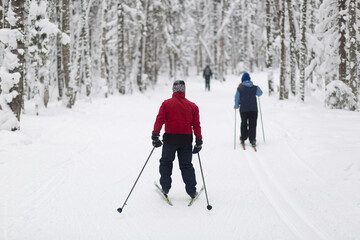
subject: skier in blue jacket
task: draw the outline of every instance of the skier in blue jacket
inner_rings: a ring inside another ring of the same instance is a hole
[[[253,147],[257,146],[256,145],[256,129],[258,112],[256,96],[261,96],[263,92],[259,87],[253,84],[250,77],[249,73],[244,72],[241,79],[242,83],[240,83],[235,95],[235,103],[234,108],[238,109],[240,105],[241,127],[241,134],[240,138],[241,144],[244,144],[248,137],[250,142]]]

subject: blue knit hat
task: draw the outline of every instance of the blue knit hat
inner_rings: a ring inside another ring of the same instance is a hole
[[[185,82],[182,80],[178,80],[174,82],[173,85],[173,90],[174,94],[176,92],[181,92],[185,93]]]
[[[242,81],[242,82],[251,80],[250,76],[248,72],[244,72],[241,79]]]

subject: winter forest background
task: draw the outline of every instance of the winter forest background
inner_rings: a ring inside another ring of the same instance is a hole
[[[316,90],[325,91],[324,104],[330,108],[359,110],[360,46],[360,1],[354,0],[157,0],[0,0],[0,129],[20,130],[21,112],[26,112],[25,103],[31,103],[39,115],[39,108],[46,107],[50,101],[61,101],[65,107],[72,108],[78,99],[115,94],[130,94],[136,91],[144,92],[156,85],[159,75],[168,75],[169,82],[188,76],[190,70],[201,74],[205,65],[211,65],[216,81],[226,81],[226,74],[239,75],[243,72],[267,71],[269,94],[284,100],[293,97],[306,102],[306,93]],[[274,71],[280,71],[279,87],[274,85]]]

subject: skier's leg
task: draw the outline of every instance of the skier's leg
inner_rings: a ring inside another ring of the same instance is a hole
[[[168,191],[171,187],[172,180],[171,179],[172,172],[173,166],[173,162],[175,158],[176,147],[171,145],[164,142],[162,150],[162,158],[161,156],[159,170],[161,176],[160,179],[160,183],[164,191]]]
[[[206,77],[206,87],[209,92],[210,90],[210,78],[208,77]]]
[[[248,112],[240,112],[241,122],[241,137],[242,141],[245,141],[248,137],[249,132],[248,129]]]
[[[196,191],[196,184],[197,184],[196,180],[195,171],[192,162],[192,147],[190,144],[189,146],[179,147],[178,150],[178,154],[179,164],[183,180],[185,184],[185,188],[187,193],[192,196]]]
[[[253,112],[249,112],[249,139],[251,143],[256,143],[256,132],[257,122],[257,118],[258,112],[254,111]]]

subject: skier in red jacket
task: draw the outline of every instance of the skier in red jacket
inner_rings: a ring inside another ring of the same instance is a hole
[[[192,162],[192,153],[198,153],[202,147],[202,139],[200,122],[199,117],[199,110],[196,104],[191,102],[185,98],[185,81],[179,80],[174,82],[173,87],[173,93],[172,98],[165,100],[161,106],[154,125],[154,129],[152,133],[152,143],[154,147],[160,147],[162,143],[159,139],[161,129],[164,123],[165,125],[165,132],[163,136],[163,140],[162,156],[160,160],[160,165],[159,169],[161,177],[160,178],[160,182],[163,192],[167,194],[171,187],[171,179],[173,164],[176,151],[179,160],[179,164],[186,191],[193,199],[197,195],[196,188],[196,182],[195,171]],[[192,150],[193,132],[194,132],[196,139],[194,148]]]

